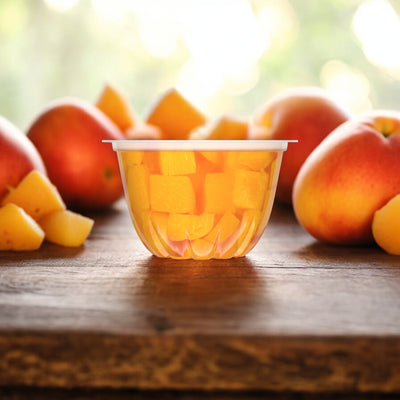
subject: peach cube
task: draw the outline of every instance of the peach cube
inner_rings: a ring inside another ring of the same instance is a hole
[[[21,208],[14,204],[9,203],[0,208],[0,250],[13,250],[18,251],[37,250],[41,245],[45,235],[43,231],[36,221]]]
[[[194,174],[196,171],[196,163],[195,156],[193,151],[162,151],[159,155],[159,159],[161,171],[162,174],[167,175],[181,175]]]
[[[148,169],[145,165],[133,165],[128,168],[126,179],[127,183],[128,196],[132,210],[137,211],[147,210],[150,208],[149,191],[149,177],[150,175]]]
[[[218,243],[222,243],[234,233],[239,225],[240,221],[235,215],[230,212],[226,212],[221,218],[211,231],[205,238],[207,240],[213,242],[217,241]]]
[[[46,215],[41,220],[40,218],[39,224],[45,233],[46,240],[62,246],[71,247],[77,247],[81,246],[89,235],[94,224],[94,220],[69,210],[59,210]]]
[[[252,170],[259,171],[268,167],[276,157],[276,153],[268,151],[242,151],[244,152],[239,152],[237,161],[239,165],[247,167]]]
[[[232,210],[233,205],[232,204],[233,176],[231,173],[210,173],[206,174],[205,183],[205,211],[213,213],[223,213],[227,211]]]
[[[233,199],[234,205],[239,208],[261,210],[264,202],[266,189],[268,184],[268,175],[264,172],[249,171],[247,170],[239,169],[234,172]]]
[[[193,213],[196,205],[195,193],[193,189],[192,183],[189,177],[185,176],[150,175],[150,203],[152,211],[175,213]]]
[[[45,215],[55,211],[65,209],[65,205],[57,189],[50,181],[47,177],[37,170],[33,170],[25,176],[16,188],[10,188],[10,192],[6,195],[2,201],[2,205],[13,203],[24,209],[24,211],[37,221]]]
[[[96,107],[99,109],[117,125],[120,130],[124,132],[135,124],[138,118],[130,105],[128,100],[124,94],[119,89],[107,83],[96,102]]]
[[[126,168],[132,165],[138,165],[142,164],[144,156],[144,151],[122,151],[121,154],[123,164]]]
[[[206,135],[206,139],[215,140],[242,140],[247,139],[248,133],[248,122],[244,120],[239,119],[228,116],[224,116],[219,119],[210,128],[210,132]]]
[[[206,117],[191,104],[175,89],[171,89],[162,96],[159,101],[152,110],[149,115],[146,122],[161,128],[161,139],[188,139],[190,132],[196,128],[202,125],[206,122]]]
[[[193,240],[203,237],[209,233],[213,227],[214,221],[214,214],[204,213],[200,215],[176,214],[170,214],[168,220],[167,229],[167,233],[170,240],[177,241],[181,241],[186,239]]]

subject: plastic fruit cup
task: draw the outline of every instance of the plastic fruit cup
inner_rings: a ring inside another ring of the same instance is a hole
[[[254,247],[261,237],[268,223],[274,199],[283,153],[286,149],[289,141],[263,140],[148,140],[115,140],[110,142],[117,153],[126,199],[133,224],[142,242],[153,255],[164,258],[185,259],[224,259],[244,256]]]

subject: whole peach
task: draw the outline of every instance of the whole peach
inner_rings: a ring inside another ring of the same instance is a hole
[[[37,150],[30,140],[13,124],[5,118],[0,116],[0,200],[7,192],[7,186],[15,187],[27,173],[34,169],[46,174],[46,170],[41,157]]]
[[[249,139],[263,139],[280,140],[291,139],[298,140],[297,144],[289,147],[282,161],[276,197],[281,202],[291,204],[293,183],[300,168],[309,155],[320,142],[336,127],[349,119],[350,114],[333,101],[322,89],[311,87],[304,87],[286,90],[274,97],[255,112],[253,116],[253,125],[261,126],[265,129],[249,129]]]
[[[102,139],[124,139],[123,135],[114,123],[93,105],[80,99],[68,98],[63,98],[51,103],[37,118],[28,129],[28,135],[40,153],[46,166],[50,180],[58,189],[67,206],[74,209],[101,209],[107,207],[121,197],[123,192],[117,157],[109,144],[102,143]]]
[[[311,235],[322,241],[339,244],[368,244],[373,242],[371,227],[374,213],[400,191],[400,112],[388,111],[375,111],[353,119],[343,124],[331,133],[311,154],[301,168],[295,181],[293,193],[293,205],[296,217],[300,223]]]

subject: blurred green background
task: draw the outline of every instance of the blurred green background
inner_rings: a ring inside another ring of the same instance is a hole
[[[111,82],[124,91],[140,116],[145,117],[160,94],[174,86],[211,118],[224,114],[247,116],[257,107],[285,88],[310,85],[324,87],[332,97],[355,113],[374,108],[397,109],[400,102],[400,2],[384,0],[336,0],[326,1],[310,0],[105,0],[0,0],[0,113],[24,130],[38,113],[53,99],[65,96],[76,96],[94,103],[105,82]]]

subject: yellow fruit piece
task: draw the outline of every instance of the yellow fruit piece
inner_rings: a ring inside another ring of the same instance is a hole
[[[243,166],[247,167],[252,170],[258,171],[262,170],[268,167],[276,157],[276,153],[271,151],[242,151],[244,152],[239,152],[237,160],[238,164],[243,167]]]
[[[208,241],[221,243],[228,239],[236,230],[240,223],[239,219],[235,215],[230,212],[225,212],[221,218],[211,231],[204,239]]]
[[[212,258],[214,253],[215,245],[214,243],[202,238],[200,238],[191,242],[190,245],[192,253],[192,257],[195,259],[200,260],[206,260]]]
[[[46,240],[65,247],[78,247],[82,245],[89,235],[94,224],[94,220],[69,210],[59,210],[47,215],[39,220],[39,224],[45,233]]]
[[[159,160],[159,152],[155,151],[145,151],[143,157],[143,164],[147,166],[149,170],[150,174],[160,174],[161,172]]]
[[[258,172],[239,169],[234,172],[233,199],[234,205],[239,208],[261,210],[264,202],[265,194],[268,183],[268,175],[264,172]]]
[[[122,164],[123,162],[124,167],[128,167],[134,165],[138,165],[142,164],[144,156],[144,152],[142,151],[122,151],[121,154]]]
[[[191,104],[175,89],[171,89],[162,96],[149,115],[146,122],[161,128],[161,139],[188,139],[190,132],[205,123],[206,119],[203,114],[199,111]]]
[[[38,249],[42,243],[45,235],[43,231],[34,219],[27,214],[23,209],[11,203],[9,203],[0,208],[0,250],[13,250],[17,251],[32,250]]]
[[[168,235],[168,228],[169,214],[163,213],[153,212],[151,215],[151,220],[154,228],[160,241],[170,257],[178,259],[184,259],[191,258],[192,254],[191,252],[189,240],[172,240]]]
[[[162,151],[159,155],[159,159],[161,171],[162,174],[167,175],[181,175],[194,174],[196,171],[196,163],[195,156],[193,151]]]
[[[214,221],[214,214],[204,213],[200,215],[174,214],[170,214],[168,219],[167,230],[167,234],[169,239],[175,241],[181,241],[186,239],[190,240],[194,240],[203,237],[209,233],[213,227]]]
[[[261,215],[260,211],[252,210],[245,210],[241,218],[239,227],[232,236],[218,247],[218,254],[220,258],[240,257],[247,253],[247,249],[251,246],[261,219]]]
[[[129,203],[132,210],[136,212],[150,209],[149,190],[149,177],[150,175],[148,169],[145,165],[133,165],[128,168],[126,175],[126,184],[128,193]]]
[[[224,116],[219,119],[211,126],[209,131],[205,138],[212,140],[243,140],[247,139],[248,133],[248,122],[244,120],[239,119],[228,116]]]
[[[44,216],[54,211],[65,209],[65,205],[56,187],[50,182],[48,178],[38,171],[34,170],[25,176],[16,188],[11,188],[9,193],[3,198],[2,205],[13,203],[24,209],[31,217],[37,221]]]
[[[372,231],[374,239],[379,246],[388,253],[394,255],[400,255],[400,194],[398,194],[389,201],[381,208],[375,212],[372,224]]]
[[[150,211],[142,211],[144,212],[132,213],[135,227],[138,234],[146,248],[153,254],[160,257],[168,257],[168,252],[165,247],[165,246],[161,241],[159,235],[156,230],[157,226],[155,225],[152,217],[153,213]],[[165,214],[166,218],[168,217],[168,214]],[[166,221],[165,226],[166,228]]]
[[[189,177],[185,176],[150,175],[150,202],[152,211],[175,213],[193,213],[196,205],[195,195],[191,181]]]
[[[96,102],[96,107],[100,110],[117,125],[119,129],[123,132],[130,128],[134,125],[138,118],[130,105],[128,100],[121,90],[109,84],[106,84]]]
[[[229,173],[210,173],[206,174],[205,183],[205,211],[207,212],[221,214],[227,211],[231,211],[233,207],[232,202],[233,179],[233,175]]]
[[[220,152],[214,151],[200,151],[199,153],[203,156],[209,161],[214,164],[220,162],[221,154]]]

